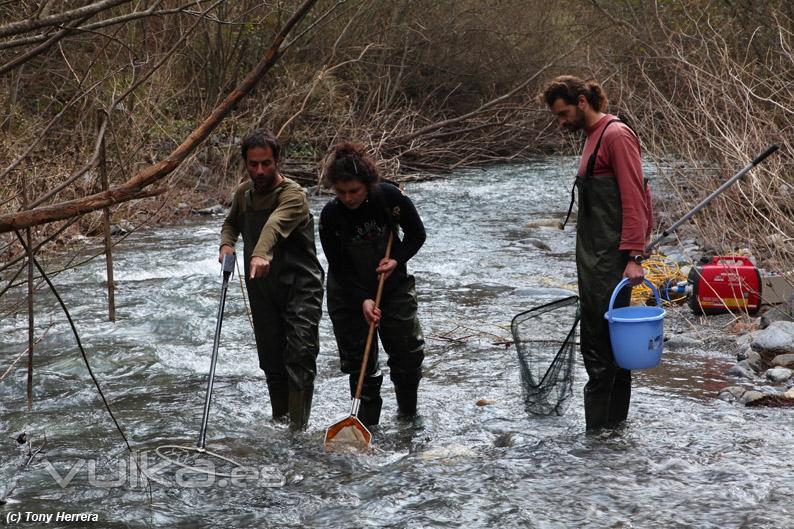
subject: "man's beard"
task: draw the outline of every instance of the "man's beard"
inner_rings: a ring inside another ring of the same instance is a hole
[[[567,131],[573,133],[577,132],[586,128],[586,123],[584,111],[577,107],[576,112],[576,116],[574,121],[563,125],[562,128]]]
[[[264,192],[269,190],[272,188],[276,178],[275,174],[267,175],[253,179],[254,188],[256,192]]]

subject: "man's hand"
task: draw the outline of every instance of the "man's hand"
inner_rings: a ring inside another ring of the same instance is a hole
[[[398,262],[396,260],[383,258],[379,263],[376,269],[377,274],[384,273],[387,280],[389,277],[396,268],[398,266]]]
[[[366,299],[362,304],[362,308],[364,317],[368,324],[372,324],[373,323],[377,325],[379,322],[381,317],[381,313],[380,309],[375,307],[375,302],[371,299]]]
[[[632,286],[636,286],[643,282],[644,276],[644,270],[642,266],[636,263],[631,259],[627,264],[624,270],[623,276],[629,279],[629,281]]]
[[[223,264],[225,255],[230,254],[234,254],[235,252],[234,248],[228,245],[225,244],[220,247],[219,257],[218,259],[219,263]]]
[[[252,279],[265,277],[269,273],[270,269],[270,261],[258,256],[253,256],[250,262],[249,269],[249,278]]]

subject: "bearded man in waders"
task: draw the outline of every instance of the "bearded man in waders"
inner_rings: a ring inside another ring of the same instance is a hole
[[[282,176],[279,171],[280,145],[268,131],[259,128],[245,138],[241,146],[242,155],[250,180],[240,185],[235,192],[231,208],[223,224],[219,261],[227,254],[234,253],[234,246],[239,235],[243,236],[245,277],[252,315],[260,366],[265,374],[274,419],[288,418],[293,431],[307,428],[311,407],[319,343],[318,326],[322,311],[323,271],[317,257],[314,235],[314,223],[304,191],[299,184]]]
[[[643,282],[644,272],[641,265],[652,224],[652,209],[650,192],[642,171],[639,139],[632,129],[615,116],[605,113],[607,98],[600,84],[570,76],[554,78],[545,88],[541,95],[562,128],[572,132],[584,130],[587,136],[575,184],[578,194],[576,258],[581,314],[581,352],[589,379],[584,390],[586,426],[588,430],[616,427],[627,418],[631,393],[631,371],[618,368],[613,355],[607,322],[604,318],[613,289],[624,276],[633,286]],[[615,308],[629,306],[631,289],[624,288],[616,299]]]

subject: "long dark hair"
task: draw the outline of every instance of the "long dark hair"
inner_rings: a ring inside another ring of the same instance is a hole
[[[580,96],[584,96],[590,105],[597,113],[605,110],[608,104],[608,100],[605,92],[598,82],[592,79],[585,80],[572,76],[566,75],[557,77],[548,83],[544,89],[540,97],[550,108],[557,99],[561,99],[567,104],[576,105]]]

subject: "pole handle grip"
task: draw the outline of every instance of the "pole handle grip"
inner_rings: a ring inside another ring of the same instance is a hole
[[[236,260],[236,253],[229,253],[224,255],[224,259],[222,265],[222,274],[226,277],[232,275],[235,268]]]
[[[753,165],[757,165],[765,159],[770,155],[779,149],[779,145],[773,144],[755,158],[752,162]]]

